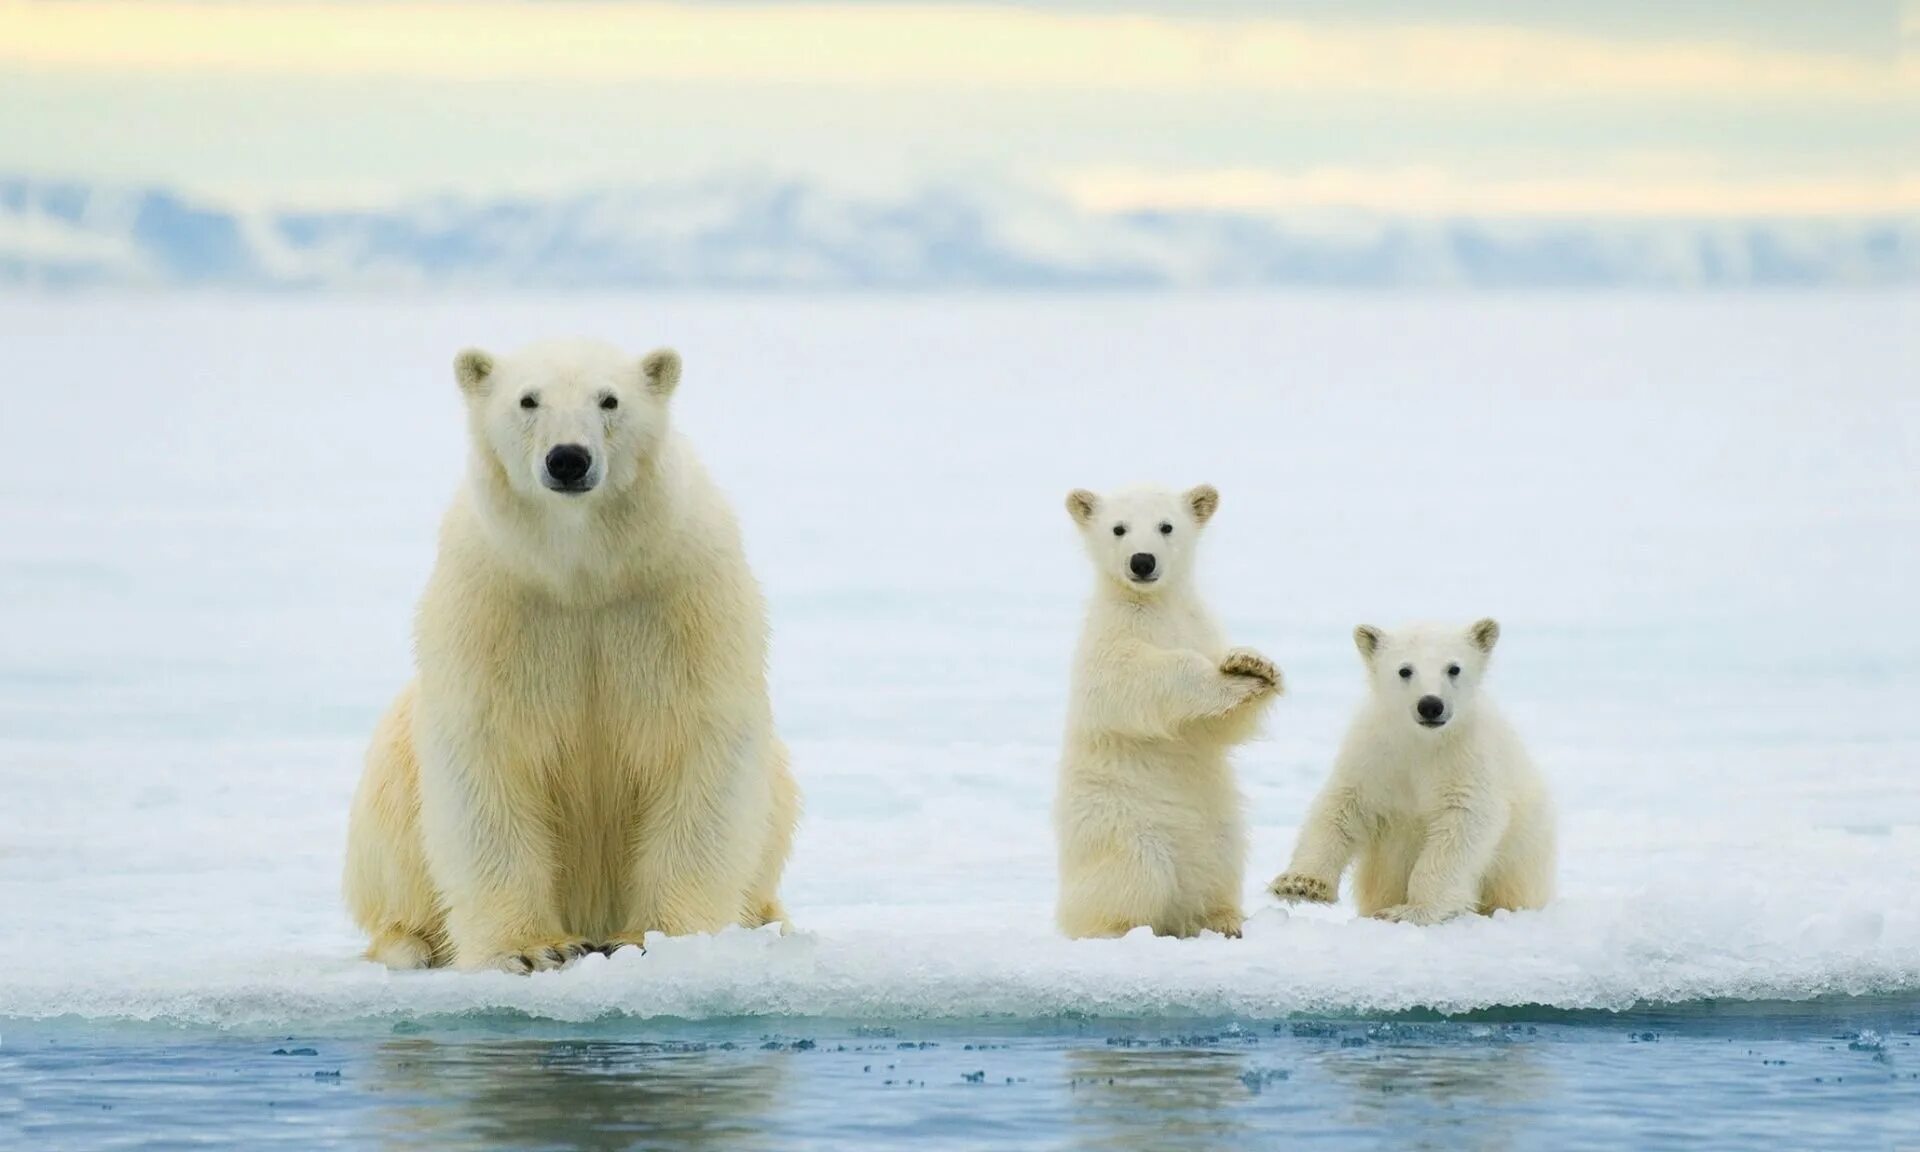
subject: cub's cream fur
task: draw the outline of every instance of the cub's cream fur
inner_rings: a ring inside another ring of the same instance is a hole
[[[1060,862],[1059,926],[1071,937],[1115,937],[1144,924],[1161,935],[1192,936],[1205,929],[1239,936],[1246,833],[1228,751],[1252,736],[1269,701],[1281,691],[1281,675],[1270,661],[1247,649],[1230,649],[1193,587],[1191,568],[1200,531],[1218,507],[1218,492],[1204,485],[1182,493],[1139,488],[1103,496],[1077,489],[1066,500],[1096,569],[1096,580],[1074,665],[1068,725],[1055,809]]]
[[[345,878],[347,905],[372,942],[367,955],[397,968],[443,964],[524,972],[557,966],[586,950],[639,942],[647,931],[681,934],[785,920],[776,893],[797,814],[797,794],[772,723],[765,673],[767,619],[732,513],[686,442],[670,429],[668,402],[680,378],[680,357],[664,349],[639,360],[593,342],[551,342],[503,358],[467,351],[455,363],[473,438],[469,473],[443,522],[438,559],[417,614],[417,680],[402,691],[376,731],[351,816]]]
[[[1307,817],[1288,869],[1269,888],[1281,900],[1332,903],[1348,863],[1357,860],[1354,895],[1361,915],[1422,924],[1436,923],[1465,913],[1543,907],[1554,895],[1555,819],[1545,786],[1515,733],[1479,687],[1500,632],[1495,621],[1485,618],[1467,628],[1419,627],[1390,632],[1363,625],[1354,634],[1372,683],[1369,698],[1350,727],[1332,775]]]

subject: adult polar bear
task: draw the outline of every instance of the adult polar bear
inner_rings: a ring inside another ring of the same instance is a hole
[[[734,515],[685,440],[671,430],[668,408],[682,365],[670,349],[637,360],[596,342],[539,343],[508,357],[467,350],[455,362],[473,440],[468,477],[444,519],[437,563],[417,613],[417,680],[404,689],[376,730],[351,817],[344,889],[354,918],[371,939],[368,957],[401,969],[445,964],[523,972],[557,967],[587,950],[640,942],[647,931],[681,934],[785,920],[776,892],[797,816],[798,796],[773,727],[765,673],[767,622],[763,597],[747,565]]]

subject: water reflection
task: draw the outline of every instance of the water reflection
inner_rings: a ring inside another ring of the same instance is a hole
[[[1202,1152],[1217,1149],[1244,1149],[1249,1135],[1233,1109],[1251,1099],[1247,1055],[1241,1051],[1174,1047],[1073,1048],[1066,1055],[1072,1094],[1073,1148],[1149,1152]]]
[[[787,1064],[782,1054],[699,1044],[579,1042],[515,1042],[461,1045],[421,1039],[392,1041],[380,1046],[375,1060],[382,1094],[392,1098],[378,1113],[379,1139],[388,1147],[562,1148],[595,1151],[659,1146],[689,1149],[757,1149],[771,1146],[762,1126],[783,1088]]]
[[[1364,1044],[1347,1043],[1324,1052],[1314,1061],[1318,1073],[1346,1090],[1351,1121],[1357,1127],[1395,1130],[1396,1146],[1414,1149],[1460,1147],[1464,1139],[1481,1150],[1516,1147],[1529,1125],[1529,1113],[1556,1092],[1555,1077],[1536,1044],[1498,1030],[1455,1025],[1384,1025],[1370,1028]]]

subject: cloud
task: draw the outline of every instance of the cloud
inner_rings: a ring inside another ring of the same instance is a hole
[[[1482,179],[1433,168],[1389,169],[1322,168],[1294,173],[1254,169],[1226,169],[1167,172],[1132,168],[1095,168],[1060,174],[1055,185],[1076,206],[1098,212],[1195,210],[1280,215],[1316,210],[1353,211],[1412,217],[1495,217],[1790,218],[1920,216],[1920,173],[1872,179],[1733,180],[1704,175],[1623,174],[1610,177],[1519,179]]]
[[[320,76],[379,74],[460,80],[513,78],[588,82],[670,80],[884,87],[1386,94],[1501,98],[1643,96],[1891,102],[1916,92],[1916,65],[1734,43],[1603,38],[1579,33],[1497,25],[1344,23],[1334,21],[900,4],[747,4],[712,7],[663,3],[206,4],[166,0],[47,4],[0,0],[0,65],[55,69],[227,72]]]

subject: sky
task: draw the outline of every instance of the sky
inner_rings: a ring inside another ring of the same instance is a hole
[[[335,204],[433,192],[475,196],[687,181],[740,172],[802,178],[849,190],[893,191],[939,182],[1034,185],[1096,210],[1211,207],[1278,213],[1337,207],[1415,214],[1843,217],[1920,214],[1920,3],[1903,0],[1613,0],[1306,3],[1286,0],[1034,0],[1028,3],[730,0],[697,4],[606,1],[193,3],[171,0],[0,0],[0,173],[170,185],[280,203]]]

